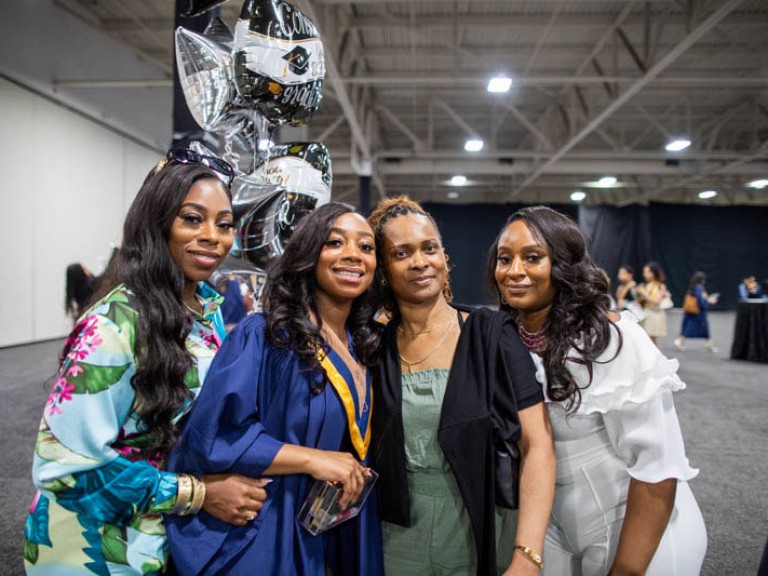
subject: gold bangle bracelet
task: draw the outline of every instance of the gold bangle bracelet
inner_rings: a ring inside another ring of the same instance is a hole
[[[182,515],[189,503],[192,492],[192,486],[190,477],[185,474],[177,474],[177,491],[176,502],[171,512],[173,514]]]
[[[205,497],[205,483],[199,478],[192,476],[193,490],[193,495],[191,500],[191,504],[186,514],[197,514],[202,509]]]
[[[513,549],[519,550],[525,554],[529,559],[537,565],[540,570],[543,570],[544,566],[543,560],[539,554],[532,549],[526,546],[520,545],[515,545]]]

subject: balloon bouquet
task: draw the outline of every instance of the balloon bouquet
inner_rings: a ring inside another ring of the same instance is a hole
[[[331,160],[326,146],[318,142],[302,142],[273,145],[271,138],[275,128],[284,124],[303,125],[320,105],[325,71],[324,48],[314,23],[288,3],[281,0],[245,0],[233,34],[219,17],[214,18],[202,34],[179,27],[175,34],[176,54],[181,86],[191,114],[204,131],[220,135],[223,142],[222,157],[235,167],[236,176],[232,185],[233,205],[236,222],[236,241],[219,271],[240,276],[250,288],[257,302],[267,263],[280,253],[301,218],[330,199],[332,180]],[[192,0],[188,15],[199,15],[227,0]],[[216,156],[199,141],[190,146],[201,154]]]

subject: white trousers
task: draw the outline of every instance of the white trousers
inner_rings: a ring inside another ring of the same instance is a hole
[[[625,463],[604,453],[601,458],[582,463],[564,475],[565,470],[558,470],[558,482],[550,525],[547,531],[544,552],[544,576],[603,576],[608,573],[616,552],[626,506],[626,499],[629,480]],[[697,576],[700,572],[707,545],[706,531],[702,515],[687,482],[678,481],[675,505],[668,525],[647,571],[647,576]]]

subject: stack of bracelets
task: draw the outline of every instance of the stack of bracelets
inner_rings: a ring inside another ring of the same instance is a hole
[[[205,497],[205,485],[202,480],[192,475],[186,474],[177,474],[178,481],[177,496],[175,506],[170,513],[184,516],[192,514],[197,514],[202,508]]]

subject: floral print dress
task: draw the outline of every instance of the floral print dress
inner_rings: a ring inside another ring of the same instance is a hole
[[[93,306],[77,323],[65,344],[53,389],[45,407],[37,439],[33,464],[33,480],[38,489],[25,524],[24,556],[27,573],[31,575],[110,574],[160,574],[167,563],[167,548],[162,513],[171,511],[176,501],[177,475],[163,471],[165,455],[150,454],[147,450],[151,437],[139,419],[131,380],[136,368],[137,313],[131,292],[121,285]],[[200,283],[196,294],[203,304],[203,314],[195,316],[192,330],[186,340],[186,348],[196,360],[196,366],[187,374],[186,384],[196,397],[209,366],[224,334],[219,305],[222,299],[210,286]],[[176,420],[182,417],[192,405],[190,400],[177,413]]]

